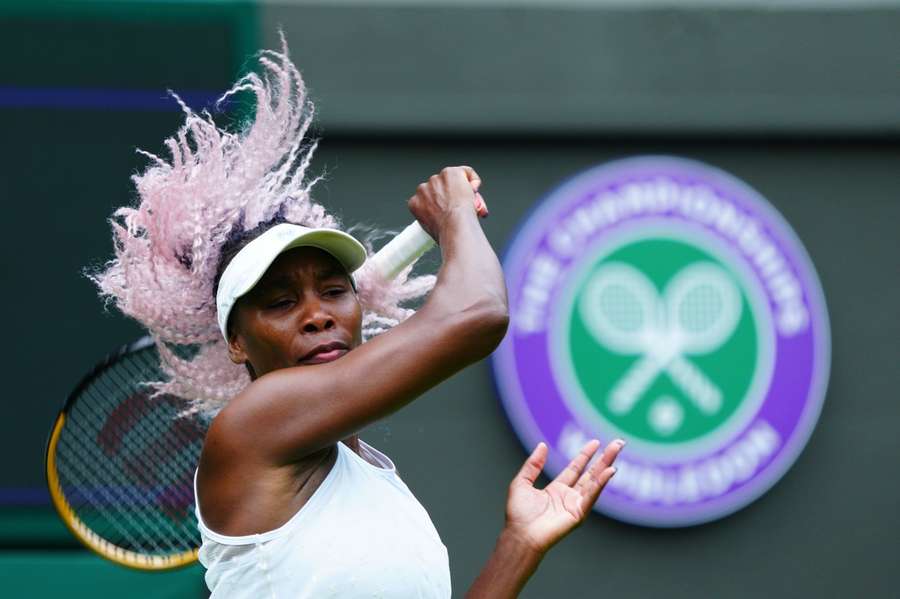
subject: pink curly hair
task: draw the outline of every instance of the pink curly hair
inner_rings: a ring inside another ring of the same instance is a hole
[[[281,52],[263,51],[258,56],[262,74],[248,73],[220,98],[219,103],[239,92],[249,91],[256,98],[255,118],[236,135],[219,128],[208,112],[195,113],[173,94],[185,113],[185,122],[176,135],[165,141],[171,160],[140,150],[153,162],[144,172],[133,177],[139,197],[138,206],[118,208],[110,220],[114,235],[115,258],[92,277],[104,298],[145,326],[156,342],[166,380],[148,382],[158,394],[172,394],[188,401],[185,412],[213,416],[251,381],[245,368],[231,362],[216,322],[214,282],[223,244],[237,232],[249,231],[275,219],[316,227],[340,228],[338,220],[310,198],[310,189],[322,177],[304,180],[316,143],[305,139],[314,114],[300,73],[290,60],[283,36]],[[392,281],[383,280],[364,268],[355,276],[363,312],[363,339],[391,328],[415,312],[402,304],[422,298],[435,285],[434,275],[411,277],[409,268]],[[364,241],[371,254],[371,241]]]

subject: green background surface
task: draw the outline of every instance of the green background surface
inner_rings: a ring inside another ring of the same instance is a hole
[[[790,471],[772,490],[744,510],[717,522],[681,530],[642,529],[595,515],[549,554],[522,597],[835,597],[896,595],[900,448],[897,356],[900,166],[900,4],[892,2],[638,2],[359,2],[128,2],[0,3],[0,87],[112,89],[222,91],[260,45],[274,47],[279,24],[320,108],[318,131],[323,139],[312,170],[328,172],[316,196],[349,223],[362,221],[399,229],[410,221],[404,203],[418,183],[445,165],[467,163],[478,168],[492,212],[484,227],[495,248],[503,248],[542,195],[567,177],[604,161],[639,154],[673,154],[708,162],[746,181],[771,201],[798,233],[819,271],[831,316],[834,347],[831,379],[824,410],[809,444]],[[81,550],[46,505],[20,505],[42,487],[42,449],[53,417],[69,389],[100,356],[140,335],[139,327],[102,308],[81,269],[100,264],[111,255],[108,214],[134,196],[128,177],[146,164],[134,148],[158,152],[181,118],[171,107],[137,111],[1,105],[0,194],[6,223],[0,241],[5,341],[0,358],[8,383],[3,400],[8,416],[0,420],[0,485],[7,503],[0,511],[0,573],[6,597],[202,597],[205,593],[200,569],[157,575],[121,570]],[[502,523],[506,486],[525,456],[497,401],[486,363],[466,370],[397,414],[367,430],[362,437],[394,458],[404,479],[428,510],[449,550],[455,595],[461,597],[488,555]]]
[[[99,597],[152,597],[160,599],[179,599],[185,597],[199,597],[204,595],[205,585],[202,579],[202,568],[198,565],[167,573],[140,572],[120,567],[87,553],[33,551],[29,552],[5,552],[0,555],[0,577],[4,582],[4,597],[63,597],[71,599],[93,599]]]

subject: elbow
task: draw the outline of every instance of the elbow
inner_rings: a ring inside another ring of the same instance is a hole
[[[452,358],[462,364],[469,364],[479,361],[492,353],[502,341],[506,334],[509,324],[509,311],[505,293],[482,293],[475,297],[467,300],[447,294],[433,294],[425,308],[421,309],[419,316],[427,320],[423,321],[431,336],[442,340],[439,344],[445,349],[448,358]]]
[[[465,311],[465,327],[472,337],[472,352],[479,360],[491,354],[502,341],[507,332],[509,324],[509,315],[507,302],[498,300],[493,300],[478,303]]]
[[[501,306],[495,306],[485,318],[487,325],[487,330],[486,335],[491,343],[491,347],[490,351],[492,351],[501,343],[507,332],[509,325],[509,316],[508,307],[504,301]]]

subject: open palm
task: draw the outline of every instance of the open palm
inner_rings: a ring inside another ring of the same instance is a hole
[[[604,486],[616,471],[612,464],[624,444],[620,439],[610,443],[599,458],[586,469],[600,445],[600,441],[592,440],[585,445],[582,450],[556,478],[543,489],[537,489],[534,485],[546,462],[548,450],[546,444],[540,443],[527,460],[510,485],[506,512],[507,528],[514,531],[534,548],[543,552],[547,550],[582,522],[590,512]]]

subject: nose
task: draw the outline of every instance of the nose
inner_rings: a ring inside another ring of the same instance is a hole
[[[321,302],[314,299],[308,299],[306,303],[308,308],[302,314],[301,330],[305,333],[315,333],[329,330],[335,327],[335,323],[331,315],[325,309]]]

